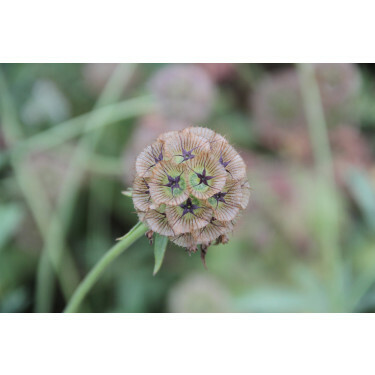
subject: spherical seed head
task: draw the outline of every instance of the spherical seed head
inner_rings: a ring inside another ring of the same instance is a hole
[[[242,158],[224,137],[207,128],[197,127],[191,127],[178,131],[174,131],[161,134],[155,142],[148,146],[141,152],[136,161],[136,175],[133,187],[133,202],[140,220],[146,224],[152,231],[168,237],[173,242],[182,247],[186,248],[191,252],[195,252],[200,244],[205,249],[213,242],[223,243],[222,239],[227,238],[227,234],[233,231],[235,221],[248,204],[250,195],[250,186],[246,176],[246,166]]]

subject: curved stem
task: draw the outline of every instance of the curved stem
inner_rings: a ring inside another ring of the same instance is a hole
[[[91,289],[108,266],[131,245],[145,233],[148,229],[142,222],[138,222],[125,236],[121,238],[119,242],[110,249],[99,261],[83,280],[77,288],[64,311],[66,313],[76,312],[84,298]]]
[[[89,162],[95,146],[100,140],[103,128],[98,128],[94,131],[87,132],[98,124],[102,124],[111,118],[112,114],[105,112],[99,115],[95,110],[118,100],[124,86],[128,80],[133,68],[126,65],[119,64],[97,101],[92,112],[83,124],[83,134],[74,151],[69,162],[69,166],[60,189],[59,199],[48,229],[46,245],[46,251],[52,254],[56,261],[57,269],[65,270],[70,268],[62,261],[66,253],[63,244],[66,238],[70,220],[74,212],[84,173]],[[48,267],[48,263],[41,261],[38,275],[36,292],[37,300],[42,298],[47,299],[52,299],[52,295],[48,296],[39,296],[43,292],[48,292],[47,288],[41,286],[53,283],[54,274],[41,268]],[[136,103],[131,99],[127,101],[133,104],[127,107],[128,115],[131,117],[135,112],[133,106],[137,107]],[[48,148],[52,145],[49,143]]]
[[[31,172],[20,155],[8,153],[8,161],[13,169],[15,178],[18,185],[31,214],[34,218],[38,229],[43,239],[44,245],[47,241],[47,235],[52,208],[49,202],[45,198],[45,192],[43,187],[39,182],[35,175]],[[2,70],[0,68],[0,100],[1,116],[4,126],[4,133],[8,142],[12,147],[25,140],[22,124],[19,122],[15,106]],[[75,287],[79,282],[79,273],[69,252],[65,250],[65,260],[68,264],[69,273],[68,277],[60,270],[51,251],[47,251],[42,253],[43,262],[52,267],[58,278],[61,285],[62,292],[67,299],[72,293]],[[36,311],[48,311],[53,301],[49,298],[40,299],[36,298]],[[49,282],[42,285],[45,290],[49,290],[52,294],[54,287],[53,283]],[[61,244],[67,250],[65,241]]]

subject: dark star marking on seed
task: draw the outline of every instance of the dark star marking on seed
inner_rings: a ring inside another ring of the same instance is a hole
[[[200,208],[200,207],[192,203],[191,199],[189,197],[185,202],[179,205],[183,210],[183,212],[182,216],[184,216],[188,213],[190,213],[194,215],[195,217],[194,210]]]
[[[182,154],[177,155],[175,156],[180,156],[184,159],[180,162],[180,164],[185,161],[193,159],[196,156],[191,153],[198,147],[196,147],[187,152],[183,147],[182,150]]]
[[[197,176],[200,180],[198,185],[203,184],[210,187],[210,184],[209,186],[208,181],[214,178],[213,176],[207,176],[206,174],[206,170],[205,167],[201,174],[196,172],[195,172]]]
[[[175,156],[180,156],[184,159],[178,164],[180,164],[185,161],[192,159],[196,156],[192,154],[193,151],[198,148],[198,146],[194,148],[189,151],[186,151],[183,146],[183,143],[181,137],[180,138],[180,143],[182,151],[182,155],[180,154]]]
[[[163,156],[162,149],[158,157],[156,157],[153,155],[155,163],[156,164],[161,161],[163,161]]]
[[[221,154],[219,161],[221,165],[223,165],[224,168],[226,168],[230,162],[231,161],[225,162],[224,163],[223,157]]]
[[[148,194],[149,196],[149,186],[146,180],[143,178],[143,181],[146,187],[146,190],[142,191],[141,192],[145,194]]]
[[[153,147],[151,145],[152,157],[154,158],[155,164],[149,166],[147,169],[148,170],[152,168],[157,164],[162,161],[163,161],[163,147],[162,147],[159,155],[157,156],[155,156]]]
[[[220,192],[215,194],[214,193],[213,198],[217,201],[217,205],[219,202],[226,203],[225,199],[224,198],[227,194],[228,193]]]
[[[178,176],[174,178],[168,175],[167,174],[168,180],[169,182],[163,186],[170,187],[172,191],[172,195],[173,195],[174,189],[181,189],[180,185],[179,184],[181,175]]]

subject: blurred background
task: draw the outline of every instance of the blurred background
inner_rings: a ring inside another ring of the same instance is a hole
[[[125,233],[138,221],[131,200],[120,193],[132,185],[135,157],[161,133],[193,125],[209,127],[226,136],[241,154],[247,165],[251,191],[250,203],[227,244],[210,247],[206,257],[208,272],[204,269],[198,253],[190,257],[183,249],[169,244],[161,270],[153,277],[154,250],[145,237],[138,241],[113,263],[89,294],[79,311],[86,312],[375,312],[375,65],[335,64],[298,65],[280,64],[1,64],[0,69],[0,312],[61,312],[80,281],[119,237]]]

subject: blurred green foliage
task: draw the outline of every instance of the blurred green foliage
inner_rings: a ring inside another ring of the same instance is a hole
[[[189,257],[182,248],[168,244],[161,270],[153,277],[154,251],[145,238],[138,241],[109,268],[90,293],[80,311],[85,312],[321,312],[342,311],[375,312],[375,106],[375,67],[371,65],[313,66],[319,102],[315,103],[309,87],[304,86],[298,69],[294,65],[240,64],[193,64],[198,73],[192,76],[187,73],[176,80],[166,78],[161,91],[155,92],[150,83],[162,71],[168,72],[169,64],[1,64],[0,72],[0,312],[61,312],[79,282],[114,243],[115,239],[125,234],[137,221],[131,199],[120,193],[132,184],[135,158],[142,149],[161,133],[191,125],[207,126],[226,136],[241,153],[247,165],[252,194],[250,205],[239,222],[228,244],[210,247],[206,257],[208,272],[204,269],[198,254]],[[313,142],[316,111],[308,117],[308,105],[323,112],[323,131],[333,160],[322,159]],[[318,168],[317,160],[331,165],[329,177]]]

